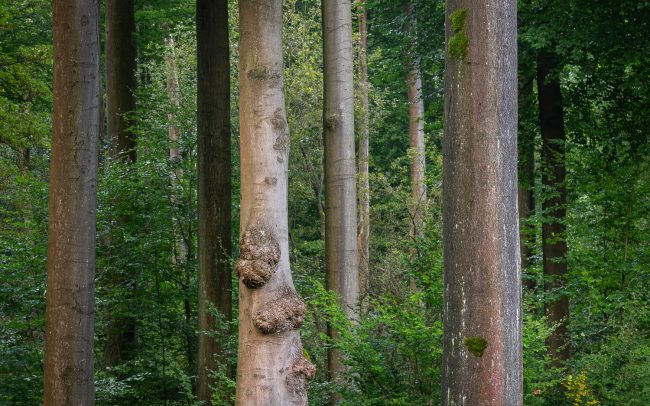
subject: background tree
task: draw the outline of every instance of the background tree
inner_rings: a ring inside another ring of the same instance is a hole
[[[487,403],[517,405],[523,403],[521,288],[518,235],[517,198],[517,94],[516,2],[509,0],[496,0],[479,4],[462,1],[447,1],[446,17],[445,130],[443,153],[443,215],[445,287],[445,321],[442,394],[443,404],[482,404]]]
[[[54,49],[54,101],[50,182],[50,214],[48,232],[48,269],[45,332],[45,379],[44,402],[48,404],[94,404],[93,353],[93,318],[94,296],[97,150],[99,131],[99,65],[98,2],[94,1],[72,3],[56,0],[53,4]]]
[[[567,268],[566,220],[565,151],[565,138],[563,107],[559,75],[560,67],[557,62],[557,56],[541,50],[537,63],[537,81],[540,125],[542,138],[542,184],[548,195],[542,202],[542,208],[544,219],[542,226],[542,240],[545,289],[552,298],[547,305],[546,311],[550,322],[558,325],[548,339],[549,351],[556,361],[554,365],[560,365],[570,357],[570,349],[567,331],[569,312],[569,301],[565,291]]]
[[[298,330],[304,321],[305,304],[294,289],[289,264],[287,179],[289,143],[289,130],[286,118],[283,85],[283,66],[281,28],[282,14],[281,2],[276,0],[262,4],[256,1],[242,0],[240,4],[240,62],[241,189],[240,254],[237,264],[239,279],[239,336],[237,374],[237,404],[305,404],[307,400],[306,383],[314,376],[315,368],[304,356]]]
[[[368,94],[369,90],[367,60],[367,14],[365,0],[360,0],[357,6],[359,44],[358,57],[360,110],[358,152],[358,204],[359,216],[358,225],[359,229],[357,246],[358,256],[358,280],[359,294],[361,301],[360,306],[366,307],[369,291],[370,252],[369,248],[370,234],[370,195],[369,172],[369,101]]]
[[[324,133],[325,209],[325,247],[327,282],[327,288],[339,295],[342,308],[350,321],[356,319],[358,303],[358,277],[356,239],[357,224],[356,209],[356,179],[354,125],[354,96],[351,4],[349,0],[332,0],[323,2],[323,34],[324,98],[323,121]],[[338,379],[344,367],[340,352],[336,348],[331,348],[328,359],[329,369],[332,379]],[[329,331],[330,337],[337,338],[337,331],[330,325]]]
[[[105,55],[106,87],[106,117],[109,142],[112,156],[128,164],[136,161],[136,143],[133,118],[136,108],[136,57],[134,0],[107,0],[105,8]],[[117,313],[107,329],[108,336],[103,355],[104,366],[112,367],[130,358],[133,354],[136,337],[136,322],[133,317]],[[114,286],[134,286],[136,283],[128,273],[119,271],[110,276],[111,282]],[[123,217],[120,222],[120,227],[124,227],[129,217]],[[132,302],[132,295],[128,295],[127,300]],[[104,126],[102,121],[100,128]]]
[[[230,63],[228,17],[228,1],[198,0],[196,13],[197,35],[197,68],[198,174],[198,248],[199,262],[198,325],[199,331],[197,397],[207,404],[211,404],[213,380],[209,371],[216,371],[225,364],[223,343],[209,333],[217,329],[217,320],[210,306],[214,306],[224,320],[230,321],[232,316],[231,247],[231,196],[232,192],[231,179],[230,86]]]

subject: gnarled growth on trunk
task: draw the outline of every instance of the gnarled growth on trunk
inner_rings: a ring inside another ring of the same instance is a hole
[[[305,305],[294,290],[289,264],[287,187],[288,175],[289,132],[286,119],[282,72],[283,68],[281,34],[281,0],[240,0],[240,110],[241,144],[241,255],[238,261],[240,304],[236,405],[307,405],[306,382],[313,377],[315,369],[304,357],[298,329],[304,317]]]

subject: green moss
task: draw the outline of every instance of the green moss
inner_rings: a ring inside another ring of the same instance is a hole
[[[464,338],[464,343],[467,349],[474,355],[481,358],[485,350],[489,343],[483,338],[479,336],[469,336]]]
[[[461,61],[465,59],[468,53],[469,39],[465,32],[465,28],[467,16],[467,9],[459,9],[450,14],[449,18],[451,23],[451,27],[452,35],[449,39],[448,46],[448,53],[454,58]]]

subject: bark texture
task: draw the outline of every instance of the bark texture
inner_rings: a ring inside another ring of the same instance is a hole
[[[289,138],[283,89],[283,67],[281,33],[282,11],[281,0],[240,0],[240,64],[241,192],[240,257],[238,261],[240,303],[236,405],[307,405],[306,385],[315,374],[315,367],[305,359],[298,329],[304,316],[304,305],[294,290],[289,263],[288,228],[288,203],[287,199]],[[252,279],[260,283],[245,283],[242,275],[270,274],[268,278]]]
[[[369,173],[369,91],[367,65],[367,16],[365,0],[360,0],[358,4],[359,56],[358,54],[359,86],[361,109],[359,128],[358,173],[359,228],[357,245],[358,259],[358,282],[361,311],[365,310],[368,301],[370,273],[369,269],[370,253],[369,247],[370,231],[370,196]]]
[[[231,167],[230,96],[230,77],[228,23],[228,0],[198,0],[196,13],[197,31],[197,51],[198,165],[198,245],[199,267],[198,284],[199,322],[197,397],[207,405],[211,404],[211,385],[213,381],[208,372],[216,370],[225,362],[222,345],[213,337],[208,336],[205,331],[215,331],[215,319],[208,306],[213,304],[225,320],[231,321],[232,288],[230,260],[232,251],[231,234],[231,208],[232,202]]]
[[[523,401],[521,329],[521,277],[519,257],[517,198],[517,71],[516,4],[515,0],[488,0],[481,2],[462,0],[448,0],[446,4],[445,130],[443,147],[443,217],[445,313],[444,323],[442,404],[449,405],[521,405]]]
[[[53,4],[54,56],[54,103],[52,133],[52,147],[48,236],[48,269],[46,302],[44,380],[44,402],[48,405],[94,405],[93,372],[93,299],[95,264],[96,182],[100,108],[98,13],[98,1],[92,0],[71,2],[55,0]]]
[[[412,205],[412,216],[411,233],[413,238],[417,240],[424,236],[424,218],[427,200],[424,178],[425,174],[425,150],[424,127],[424,105],[422,95],[422,83],[420,75],[420,59],[416,49],[417,40],[415,26],[415,17],[413,13],[413,3],[410,1],[405,4],[406,24],[406,31],[411,39],[411,46],[406,55],[407,84],[408,89],[409,123],[409,138],[411,161]]]
[[[325,230],[325,246],[327,287],[338,295],[342,308],[349,319],[356,320],[358,301],[358,276],[356,240],[357,236],[355,144],[354,129],[354,91],[351,4],[349,0],[325,0],[322,4],[324,56],[324,111],[323,115],[324,133],[326,225]],[[328,357],[331,379],[336,379],[344,367],[340,351],[331,348]],[[337,338],[338,334],[330,325],[328,329],[331,337]]]
[[[554,54],[542,51],[538,56],[537,73],[539,115],[542,138],[542,184],[545,192],[551,195],[542,201],[542,210],[544,217],[542,229],[543,265],[545,284],[545,290],[557,299],[547,304],[546,309],[549,322],[559,324],[546,341],[555,366],[561,366],[570,356],[567,326],[569,315],[569,300],[564,290],[566,282],[567,267],[566,258],[567,254],[566,233],[565,140],[562,98],[559,75],[560,66]]]
[[[107,110],[107,125],[112,155],[123,159],[128,162],[134,162],[136,158],[136,139],[128,119],[127,114],[135,111],[136,103],[134,92],[136,88],[136,49],[134,36],[135,30],[134,0],[106,0],[106,32],[105,51]]]

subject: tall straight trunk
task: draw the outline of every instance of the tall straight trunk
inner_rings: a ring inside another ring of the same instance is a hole
[[[111,156],[129,164],[136,161],[136,139],[128,115],[136,109],[136,102],[134,92],[136,88],[136,50],[134,34],[135,30],[134,0],[106,0],[106,36],[105,49],[107,130],[110,143]],[[103,366],[112,367],[128,359],[133,355],[136,337],[136,321],[132,316],[116,316],[108,322],[106,343],[103,354]],[[109,287],[115,289],[121,286],[134,286],[133,281],[127,281],[127,277],[114,273],[109,276]],[[129,222],[127,217],[117,219],[122,228]]]
[[[106,0],[106,31],[105,54],[106,76],[107,112],[107,123],[112,155],[123,159],[128,162],[134,162],[136,158],[136,139],[127,115],[135,110],[136,104],[134,92],[136,88],[136,50],[134,34],[135,30],[134,0]]]
[[[358,6],[359,52],[358,60],[359,78],[359,87],[361,110],[359,128],[359,145],[358,180],[359,222],[358,245],[357,249],[358,255],[358,281],[359,293],[362,302],[367,304],[369,292],[369,284],[370,274],[369,269],[370,253],[369,249],[370,227],[370,200],[369,167],[369,93],[367,65],[367,16],[365,0],[360,0]]]
[[[322,4],[324,56],[324,109],[323,116],[324,132],[325,200],[325,260],[327,279],[327,288],[338,294],[340,306],[351,321],[356,319],[358,300],[358,278],[356,236],[357,231],[356,202],[356,184],[354,118],[353,58],[351,4],[349,0],[324,0]],[[331,347],[328,356],[330,377],[335,380],[343,370],[344,366],[340,351]],[[340,334],[330,325],[328,329],[332,338],[336,339]]]
[[[535,177],[535,133],[530,131],[526,132],[520,126],[518,140],[519,171],[518,186],[518,199],[520,230],[520,257],[522,270],[528,268],[531,263],[530,259],[533,254],[532,247],[535,241],[535,234],[531,227],[521,224],[526,222],[534,215],[535,209],[534,191]],[[533,88],[533,81],[524,79],[524,85],[519,87],[519,111],[524,112],[530,108]],[[535,289],[536,285],[535,280],[524,279],[523,283],[530,290]]]
[[[52,149],[50,175],[50,193],[48,239],[48,267],[45,322],[44,401],[47,405],[94,405],[93,372],[93,308],[95,260],[96,199],[97,156],[100,109],[98,10],[98,0],[74,1],[54,0],[53,5],[54,56],[54,102],[52,130]]]
[[[174,238],[174,245],[172,255],[172,263],[184,271],[185,283],[179,284],[183,292],[183,303],[186,325],[184,330],[186,343],[186,357],[190,374],[194,374],[194,357],[196,349],[195,338],[193,333],[194,329],[191,318],[192,310],[190,299],[189,286],[193,270],[191,261],[192,255],[192,233],[191,226],[184,230],[179,201],[183,194],[180,180],[183,176],[179,143],[181,133],[175,123],[176,117],[174,112],[168,112],[168,126],[169,156],[173,168],[170,174],[172,189],[170,197],[172,208],[172,230]],[[166,70],[167,92],[173,108],[178,108],[180,104],[180,89],[175,52],[175,43],[171,33],[165,37],[166,57]],[[164,28],[167,32],[170,28],[165,24]]]
[[[546,310],[549,322],[559,325],[548,338],[547,343],[554,365],[561,366],[570,356],[567,326],[569,315],[569,300],[564,290],[566,282],[567,266],[567,246],[565,236],[566,231],[565,144],[565,137],[563,113],[563,106],[559,74],[561,68],[556,55],[542,51],[538,56],[537,75],[539,114],[542,139],[542,185],[546,193],[551,193],[551,197],[542,200],[542,211],[545,219],[542,226],[543,267],[545,282],[545,291],[553,294],[557,299],[546,305]],[[556,294],[559,289],[559,298]]]
[[[294,289],[289,263],[287,190],[288,186],[289,131],[286,117],[283,87],[283,64],[281,35],[282,5],[280,0],[240,0],[240,64],[241,199],[240,232],[240,256],[236,265],[239,277],[239,335],[236,398],[236,405],[307,405],[307,382],[315,375],[315,367],[304,357],[299,330],[303,322],[306,306]]]
[[[226,364],[223,352],[225,347],[212,335],[206,334],[216,330],[216,320],[210,309],[212,304],[226,322],[232,319],[231,303],[232,299],[232,289],[230,259],[232,251],[231,234],[231,197],[232,193],[231,178],[230,86],[230,79],[228,15],[228,0],[198,0],[196,13],[197,33],[197,111],[198,133],[198,254],[199,259],[198,288],[198,323],[199,327],[197,397],[207,405],[211,404],[211,386],[214,382],[209,373]]]
[[[446,7],[445,131],[443,146],[443,218],[445,310],[444,320],[442,400],[444,405],[521,405],[523,401],[521,322],[521,288],[519,254],[517,196],[517,80],[516,0],[487,0],[483,2],[472,2],[465,0],[447,0]]]
[[[424,105],[422,95],[422,84],[420,74],[420,61],[416,47],[417,43],[415,29],[415,17],[413,13],[413,3],[409,0],[405,5],[405,12],[407,20],[406,27],[407,34],[411,37],[411,46],[406,55],[407,84],[408,89],[409,123],[409,140],[411,152],[412,214],[411,234],[415,241],[424,236],[424,218],[427,198],[424,179],[425,171],[424,111]]]

